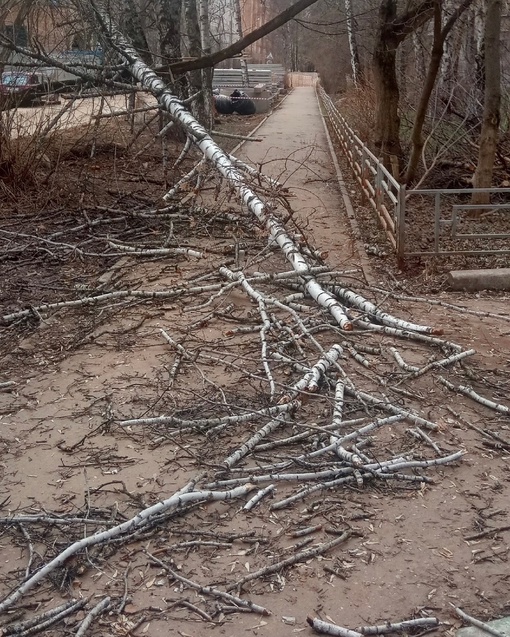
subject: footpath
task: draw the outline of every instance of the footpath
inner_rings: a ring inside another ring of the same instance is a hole
[[[300,87],[294,89],[282,103],[256,131],[256,136],[263,142],[246,142],[236,154],[241,159],[261,167],[261,171],[284,184],[290,191],[290,202],[298,225],[306,231],[307,238],[314,247],[328,254],[327,263],[334,268],[359,268],[365,278],[370,277],[368,261],[355,239],[356,233],[352,209],[343,181],[342,176],[331,155],[329,137],[326,131],[314,87]]]

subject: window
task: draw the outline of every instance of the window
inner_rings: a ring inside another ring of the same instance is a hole
[[[28,42],[28,37],[27,28],[23,25],[19,26],[13,25],[5,25],[3,28],[3,32],[5,36],[14,42],[14,44],[21,46],[27,46]]]

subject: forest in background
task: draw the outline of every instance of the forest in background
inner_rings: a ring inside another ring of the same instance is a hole
[[[510,16],[503,0],[428,0],[405,2],[394,0],[364,0],[353,4],[351,0],[268,0],[261,2],[246,0],[117,0],[102,5],[148,65],[155,69],[178,97],[195,96],[190,109],[208,129],[212,128],[211,80],[214,66],[242,66],[246,61],[282,63],[288,70],[317,71],[326,90],[340,99],[348,120],[397,179],[411,187],[433,175],[432,187],[506,187],[510,184],[509,97],[509,44]],[[124,69],[127,59],[114,47],[97,20],[97,8],[92,1],[9,0],[0,12],[0,58],[6,61],[20,55],[33,64],[58,65],[53,54],[63,49],[92,49],[99,47],[106,53],[100,71],[81,67],[82,89],[103,84],[110,90],[136,91]],[[6,180],[9,176],[8,164],[15,161],[9,143],[3,143],[1,162]],[[437,180],[437,168],[441,168],[442,180]],[[8,136],[5,121],[2,134]]]

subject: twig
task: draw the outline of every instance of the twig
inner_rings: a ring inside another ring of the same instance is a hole
[[[364,635],[377,635],[398,632],[403,632],[407,633],[415,628],[424,629],[429,629],[439,626],[439,620],[434,617],[426,617],[424,618],[419,618],[393,623],[388,622],[387,624],[379,625],[358,627],[356,630]]]
[[[260,138],[239,135],[225,132],[216,130],[212,130],[210,135],[220,137],[243,140],[253,142],[261,142],[264,140]]]
[[[181,419],[175,416],[162,416],[150,418],[132,419],[119,421],[118,424],[123,427],[139,425],[156,425],[160,424],[177,426],[181,429],[188,428],[195,428],[200,429],[224,425],[245,423],[256,418],[269,416],[270,417],[279,415],[293,410],[296,406],[295,402],[291,401],[282,404],[267,408],[238,415],[190,420]]]
[[[169,566],[148,552],[145,552],[152,561],[160,566],[176,580],[181,582],[187,586],[196,590],[203,594],[214,597],[218,597],[236,605],[237,606],[247,609],[253,612],[267,616],[271,614],[266,608],[255,604],[250,601],[244,600],[231,594],[209,586],[203,586],[182,576]]]
[[[502,532],[510,530],[510,525],[503,525],[498,527],[493,528],[474,534],[467,536],[464,538],[466,541],[470,541],[492,536]]]
[[[461,385],[456,386],[444,378],[439,376],[439,380],[449,389],[453,391],[457,391],[471,398],[477,402],[489,408],[504,414],[510,414],[510,407],[495,402],[482,396],[469,387]]]
[[[38,632],[41,632],[47,628],[58,622],[72,613],[84,607],[87,603],[88,599],[76,600],[73,599],[64,604],[23,622],[9,626],[2,626],[1,634],[5,636],[12,635],[19,637],[28,637]]]
[[[275,484],[271,484],[266,487],[260,490],[247,502],[242,510],[249,511],[254,508],[265,496],[274,492],[275,490]]]
[[[80,624],[80,625],[76,633],[76,637],[83,637],[94,621],[98,617],[103,613],[110,607],[111,601],[110,597],[107,596],[93,607]]]
[[[362,637],[361,633],[330,623],[324,621],[317,618],[307,617],[307,622],[313,629],[316,632],[324,634],[332,635],[336,637]]]
[[[29,534],[21,523],[18,523],[19,528],[26,540],[28,545],[29,557],[27,565],[25,571],[25,577],[28,578],[30,573],[31,568],[34,556],[34,548]]]
[[[321,555],[338,545],[344,542],[352,535],[352,531],[346,531],[339,537],[331,541],[310,549],[298,553],[291,557],[253,572],[234,583],[228,586],[227,590],[241,589],[244,584],[255,579],[278,572],[286,567],[307,559]]]
[[[10,594],[0,605],[0,613],[13,606],[17,601],[50,573],[63,564],[72,556],[95,545],[102,544],[120,535],[138,531],[149,523],[152,517],[173,510],[181,508],[187,504],[199,502],[227,500],[239,497],[248,493],[253,489],[253,485],[248,485],[224,492],[207,491],[203,492],[178,492],[169,498],[141,511],[134,517],[108,530],[97,533],[91,536],[87,536],[73,543],[49,562]]]
[[[459,608],[454,606],[451,602],[450,604],[454,609],[455,613],[461,618],[476,627],[483,631],[496,637],[508,637],[508,635],[497,630],[485,623],[467,614]]]
[[[212,617],[207,613],[192,603],[187,600],[180,600],[178,603],[179,606],[183,606],[191,610],[198,615],[203,619],[210,622],[214,621]]]

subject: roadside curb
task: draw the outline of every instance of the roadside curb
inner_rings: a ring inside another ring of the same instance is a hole
[[[319,98],[316,93],[316,98],[318,103],[319,111],[326,137],[330,154],[335,170],[338,184],[346,210],[346,213],[350,223],[353,240],[354,248],[357,254],[361,268],[367,284],[372,285],[376,285],[376,280],[370,263],[361,240],[361,234],[354,211],[336,155],[331,138],[322,110]]]

